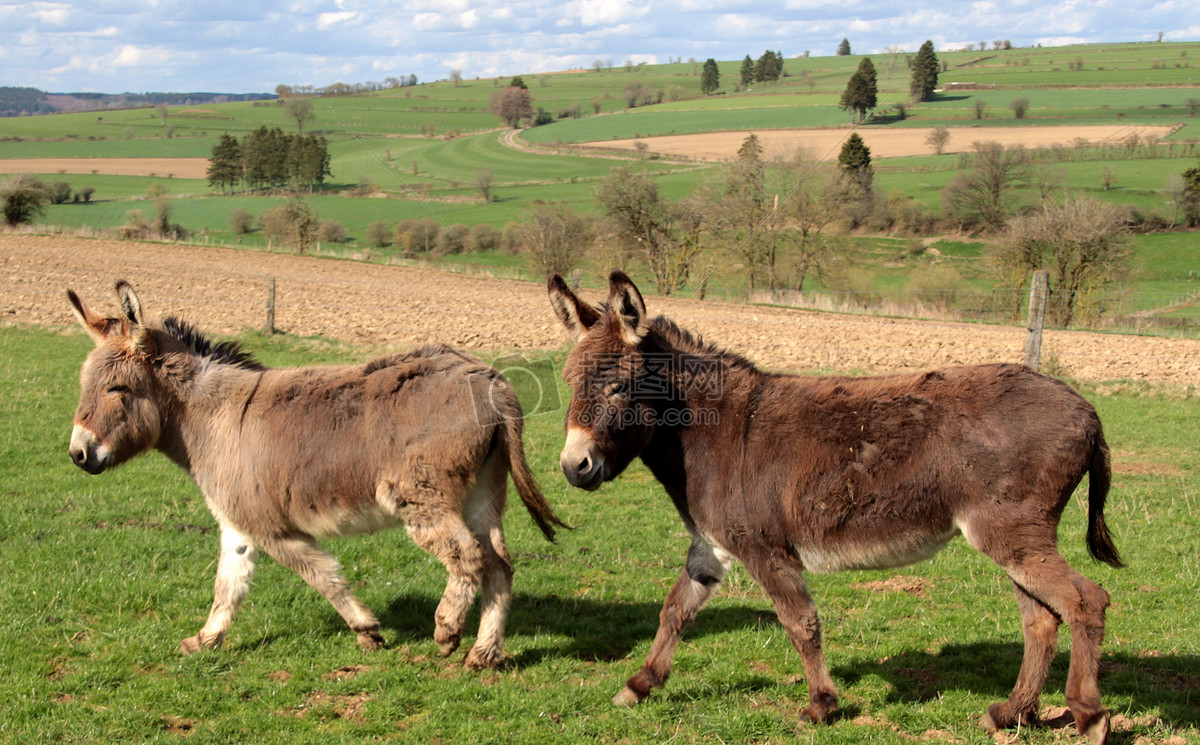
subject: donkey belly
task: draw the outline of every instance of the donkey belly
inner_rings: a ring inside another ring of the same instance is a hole
[[[929,558],[942,549],[959,531],[955,528],[942,532],[906,533],[890,536],[869,537],[865,536],[844,537],[793,545],[797,555],[806,569],[815,573],[828,573],[845,570],[868,569],[885,569],[909,565]]]
[[[335,506],[319,512],[313,511],[292,516],[297,528],[317,539],[373,533],[395,527],[402,522],[400,516],[390,512],[381,505],[364,501],[352,508]]]

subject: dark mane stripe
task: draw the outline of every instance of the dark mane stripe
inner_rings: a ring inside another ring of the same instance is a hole
[[[750,370],[758,370],[757,366],[752,362],[739,354],[727,351],[715,345],[706,342],[699,336],[680,327],[668,317],[660,315],[652,319],[650,323],[651,328],[667,341],[670,346],[699,357],[717,357],[730,366]]]
[[[260,371],[266,368],[249,354],[243,350],[238,342],[230,341],[214,343],[184,321],[172,316],[165,319],[163,329],[169,336],[179,341],[195,354],[221,364],[232,365],[243,369]]]

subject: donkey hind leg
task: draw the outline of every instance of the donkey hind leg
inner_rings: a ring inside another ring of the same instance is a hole
[[[732,561],[731,554],[694,536],[688,552],[685,568],[668,594],[660,614],[659,626],[650,651],[640,671],[626,681],[626,685],[612,700],[615,705],[633,706],[645,699],[652,688],[663,684],[669,675],[673,656],[683,631],[694,619],[698,612],[718,588]]]
[[[809,694],[809,705],[802,711],[802,717],[807,721],[824,722],[830,713],[838,708],[838,692],[830,676],[823,650],[817,607],[809,592],[802,574],[802,567],[792,556],[775,552],[761,551],[752,556],[743,556],[743,564],[752,577],[765,591],[775,606],[778,618],[800,656]]]
[[[254,541],[248,536],[227,525],[223,525],[222,529],[213,603],[206,623],[197,634],[181,641],[180,652],[190,654],[205,648],[215,648],[221,645],[231,624],[234,615],[248,591],[257,561],[257,551]]]
[[[1098,682],[1099,665],[1105,626],[1105,611],[1109,603],[1109,595],[1097,583],[1085,577],[1069,566],[1056,550],[1039,557],[1027,556],[1005,568],[1015,583],[1069,624],[1071,633],[1071,654],[1065,694],[1066,701],[1074,717],[1079,733],[1098,744],[1106,743],[1109,729],[1109,715],[1101,704]]]
[[[1101,704],[1097,679],[1109,596],[1098,584],[1082,575],[1070,566],[1056,549],[1056,526],[1052,520],[1046,524],[1044,535],[1031,534],[1031,524],[1027,520],[1018,530],[1009,530],[1007,525],[992,525],[983,530],[969,524],[960,526],[967,541],[997,562],[1023,592],[1058,618],[1067,622],[1071,632],[1070,662],[1066,687],[1066,700],[1080,733],[1099,745],[1106,742],[1109,729],[1109,715]],[[1026,708],[1035,672],[1044,680],[1040,662],[1026,660],[1006,711],[1004,704],[992,708],[988,718],[998,725],[997,716],[1017,717],[1024,712],[1012,710],[1013,701]],[[1020,545],[1014,545],[1013,536],[1023,536]],[[1050,655],[1035,643],[1033,651]],[[1022,614],[1025,619],[1026,605],[1022,604]],[[987,536],[1000,536],[995,540],[988,540]],[[1043,616],[1039,623],[1049,623]]]
[[[337,559],[321,549],[313,538],[300,534],[263,542],[263,547],[272,558],[295,571],[311,586],[322,594],[357,635],[357,644],[365,650],[376,650],[383,647],[383,639],[379,632],[380,625],[374,614],[353,595],[345,578],[341,575]]]
[[[1018,584],[1013,583],[1020,611],[1024,636],[1024,656],[1016,684],[1008,700],[991,706],[983,721],[984,726],[990,732],[1015,726],[1032,724],[1037,718],[1040,694],[1056,652],[1058,632],[1061,620],[1056,614],[1028,593]]]
[[[482,577],[484,564],[483,550],[473,534],[468,528],[461,515],[430,503],[425,505],[419,520],[406,517],[405,530],[416,544],[440,560],[449,574],[447,585],[435,613],[435,626],[434,639],[442,656],[448,656],[458,648],[465,620]]]
[[[505,544],[502,522],[508,482],[508,470],[498,453],[494,453],[485,463],[469,492],[464,507],[464,520],[482,550],[482,606],[478,636],[465,661],[467,667],[478,669],[495,667],[501,661],[505,626],[512,595],[513,567]]]

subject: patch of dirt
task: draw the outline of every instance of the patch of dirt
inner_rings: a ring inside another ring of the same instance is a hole
[[[315,691],[308,696],[304,702],[283,713],[297,718],[301,718],[312,715],[324,718],[331,718],[342,719],[358,723],[366,722],[362,710],[367,702],[371,700],[370,695],[364,692],[350,695],[332,695],[322,691]]]
[[[849,586],[855,589],[863,589],[873,592],[899,592],[920,597],[926,596],[933,583],[928,579],[923,577],[903,576],[894,576],[883,580],[854,583]]]
[[[25,158],[21,159],[0,159],[0,173],[33,173],[48,174],[53,173],[94,174],[196,179],[206,179],[209,162],[207,158]]]
[[[765,158],[789,158],[802,148],[809,156],[829,160],[852,130],[848,127],[778,130],[745,130],[600,141],[580,144],[605,149],[635,150],[637,142],[646,143],[650,152],[665,156],[714,161],[731,161],[748,135],[753,132],[759,139]],[[1137,125],[1032,126],[949,127],[950,137],[944,148],[945,153],[970,152],[975,141],[997,141],[1006,147],[1020,144],[1030,149],[1058,144],[1070,146],[1079,138],[1094,144],[1123,142],[1132,135],[1160,139],[1171,133],[1173,127]],[[933,128],[877,128],[867,125],[854,129],[868,146],[873,157],[929,155],[934,151],[926,142]]]
[[[366,666],[362,665],[354,665],[350,666],[344,666],[323,675],[323,679],[327,681],[338,680],[342,680],[356,677],[360,674],[370,669]]]
[[[169,733],[179,736],[184,737],[191,735],[198,722],[195,720],[173,715],[169,715],[161,718],[164,729]]]
[[[568,336],[552,313],[543,284],[446,273],[416,268],[377,265],[247,250],[78,238],[0,234],[0,321],[75,329],[65,289],[72,288],[99,313],[115,314],[114,282],[122,277],[134,283],[148,316],[176,315],[217,338],[264,326],[268,278],[276,279],[276,327],[297,337],[321,336],[357,345],[401,349],[435,341],[473,350],[490,360],[489,351],[558,349],[569,343]],[[1021,326],[999,326],[834,314],[793,309],[651,296],[646,299],[650,314],[665,314],[708,340],[772,370],[900,372],[971,363],[1022,361],[1026,330]],[[1200,341],[1053,330],[1046,332],[1042,347],[1075,378],[1092,381],[1131,380],[1173,388],[1200,387]],[[604,291],[584,289],[580,295],[595,303],[605,299]],[[587,276],[585,282],[599,285],[604,278]]]

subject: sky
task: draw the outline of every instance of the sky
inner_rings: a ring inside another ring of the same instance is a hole
[[[881,53],[892,46],[914,51],[928,38],[940,51],[1004,39],[1016,46],[1148,41],[1190,41],[1200,40],[1200,2],[1193,0],[1024,0],[963,2],[919,0],[805,0],[700,2],[695,0],[577,0],[554,3],[516,0],[106,0],[13,2],[0,0],[0,85],[36,87],[49,92],[273,92],[277,86],[378,82],[415,75],[420,83],[446,78],[456,69],[466,78],[505,76],[592,67],[597,60],[613,64],[698,59],[735,60],[773,50],[789,57],[832,55],[840,39],[848,39],[855,54]]]

